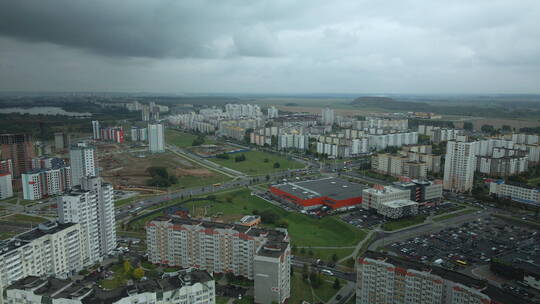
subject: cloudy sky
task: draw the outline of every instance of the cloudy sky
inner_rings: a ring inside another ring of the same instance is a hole
[[[0,91],[99,91],[193,93],[237,92],[264,93],[540,93],[540,0],[390,0],[386,1],[336,0],[94,0],[0,0]]]

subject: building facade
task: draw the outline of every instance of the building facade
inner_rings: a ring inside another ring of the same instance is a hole
[[[32,169],[31,165],[31,161],[35,154],[31,135],[21,134],[0,134],[0,157],[4,160],[11,160],[12,172],[13,178],[19,178],[21,174]]]
[[[270,304],[273,300],[282,303],[290,295],[290,249],[288,235],[286,230],[270,230],[240,225],[201,221],[183,218],[159,217],[147,224],[147,247],[148,259],[151,263],[183,267],[194,267],[216,273],[233,273],[255,281],[255,294],[259,299],[259,303]],[[265,285],[257,284],[258,280],[272,285]],[[274,295],[272,297],[260,298],[270,294]]]
[[[34,169],[21,175],[22,177],[23,198],[26,200],[37,200],[47,196],[51,196],[60,194],[71,188],[71,170],[69,166],[62,165],[58,166],[55,165],[51,168]]]
[[[95,152],[96,154],[95,147],[84,143],[80,143],[75,145],[70,148],[70,157],[71,177],[71,181],[72,186],[80,185],[82,177],[88,177],[97,176],[98,174]]]
[[[80,224],[81,234],[83,235],[82,250],[82,259],[85,266],[92,265],[103,260],[106,256],[111,254],[116,247],[116,230],[114,209],[113,190],[112,185],[102,182],[101,178],[97,177],[86,177],[81,179],[81,184],[72,188],[70,191],[58,199],[58,218],[60,223],[76,223]]]
[[[478,142],[469,142],[449,141],[447,144],[446,157],[444,170],[443,189],[458,192],[467,192],[472,190],[476,165],[475,152]]]
[[[164,132],[163,124],[149,124],[147,129],[148,134],[149,150],[152,153],[160,153],[165,151],[165,147]]]
[[[0,200],[3,200],[9,198],[13,196],[12,180],[12,176],[10,172],[1,172],[0,170]]]

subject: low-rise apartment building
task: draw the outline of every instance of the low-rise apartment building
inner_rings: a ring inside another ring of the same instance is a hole
[[[511,182],[506,182],[503,180],[499,180],[490,182],[489,189],[489,193],[500,198],[506,198],[515,201],[527,204],[540,205],[540,189],[526,184],[515,183]]]

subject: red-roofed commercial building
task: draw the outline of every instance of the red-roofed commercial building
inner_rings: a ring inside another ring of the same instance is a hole
[[[366,188],[362,185],[337,178],[326,178],[322,179],[296,182],[290,182],[277,185],[272,185],[269,189],[271,193],[281,198],[293,203],[301,206],[306,209],[313,209],[325,206],[336,209],[353,206],[362,203],[362,190]]]

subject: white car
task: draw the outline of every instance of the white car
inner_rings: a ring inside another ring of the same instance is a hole
[[[327,275],[333,276],[335,274],[331,271],[326,269],[322,269],[324,270],[321,270],[321,272]]]

